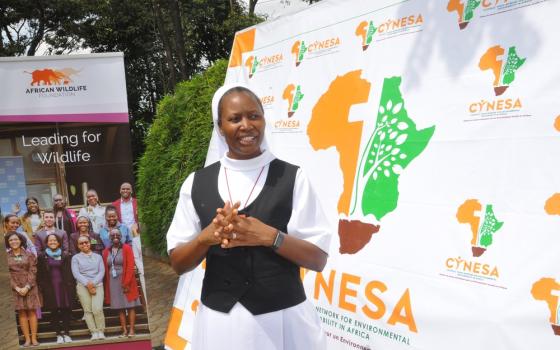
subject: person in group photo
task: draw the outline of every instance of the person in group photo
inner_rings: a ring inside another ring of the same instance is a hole
[[[262,104],[256,94],[240,83],[219,88],[212,101],[215,133],[219,140],[220,161],[189,175],[182,185],[174,217],[167,234],[168,249],[172,266],[179,275],[192,270],[206,258],[205,276],[202,284],[201,303],[197,310],[192,339],[193,349],[213,350],[233,347],[237,349],[270,349],[321,350],[326,348],[326,338],[314,306],[306,297],[300,275],[300,267],[321,272],[327,261],[331,234],[328,222],[310,182],[300,168],[276,158],[269,148],[265,138],[266,126]]]
[[[21,234],[25,239],[26,246],[25,250],[31,253],[35,256],[37,256],[37,252],[35,246],[31,240],[23,230],[21,226],[19,217],[15,214],[9,214],[4,217],[3,222],[4,233],[12,232],[16,232]]]
[[[67,254],[63,254],[62,245],[62,238],[58,235],[52,232],[47,234],[45,241],[45,246],[44,255],[39,258],[39,280],[43,299],[44,309],[50,312],[50,323],[56,334],[58,344],[72,342],[70,335],[70,324],[72,308],[72,304],[75,296],[74,291],[76,287],[71,268],[71,257]]]
[[[35,346],[39,345],[37,338],[38,322],[36,310],[41,308],[41,304],[36,281],[37,269],[37,260],[36,256],[26,250],[26,239],[25,235],[13,231],[9,231],[4,235],[5,245],[7,251],[8,267],[10,275],[10,284],[12,291],[14,308],[17,312],[20,326],[25,339],[24,347],[32,345]]]
[[[144,297],[146,297],[146,292],[144,272],[144,267],[142,255],[142,248],[139,223],[138,218],[138,210],[137,199],[133,195],[133,190],[132,186],[128,181],[121,184],[120,189],[119,189],[121,197],[118,199],[112,202],[112,204],[116,209],[119,222],[120,222],[128,228],[132,236],[132,240],[131,244],[133,251],[135,260],[135,264],[137,268],[143,292]]]
[[[105,207],[100,204],[97,192],[93,189],[89,189],[86,194],[87,205],[83,208],[81,208],[78,214],[80,216],[85,216],[89,218],[92,223],[92,228],[95,233],[99,233],[101,229],[105,224]]]
[[[123,242],[121,233],[119,229],[113,228],[110,232],[111,245],[104,250],[103,255],[105,270],[105,303],[110,305],[111,309],[119,310],[119,319],[122,331],[120,337],[135,337],[135,332],[136,312],[135,308],[141,305],[137,281],[135,277],[134,260],[132,249],[129,245]],[[127,326],[127,313],[128,315],[128,329]]]
[[[76,223],[76,231],[70,235],[69,246],[69,251],[71,255],[75,255],[79,252],[78,239],[85,236],[89,238],[90,246],[91,251],[100,255],[103,253],[104,247],[99,235],[94,232],[93,233],[92,224],[88,217],[84,216],[78,216]]]
[[[43,228],[42,214],[38,199],[34,197],[28,197],[25,201],[26,208],[26,212],[22,215],[20,217],[22,228],[29,238],[33,240],[34,233]],[[17,214],[20,210],[20,206],[18,202],[14,207],[14,214]]]
[[[45,250],[47,247],[46,243],[46,239],[49,234],[54,234],[59,237],[62,243],[61,247],[63,255],[69,255],[69,249],[68,236],[66,232],[58,229],[54,226],[55,222],[55,218],[53,210],[47,209],[43,213],[43,220],[44,224],[41,230],[35,233],[34,238],[34,242],[37,252],[38,257],[41,258],[45,256]]]
[[[114,229],[118,229],[121,234],[122,238],[122,242],[131,245],[132,243],[132,237],[130,231],[127,226],[119,222],[116,208],[112,205],[108,205],[105,211],[105,215],[106,225],[100,231],[100,236],[105,248],[112,246],[112,241],[110,237],[110,232]]]
[[[65,231],[68,236],[75,231],[75,225],[77,217],[74,211],[70,209],[66,208],[67,203],[62,195],[56,194],[53,198],[53,209],[55,216],[55,227],[60,230]]]
[[[72,257],[71,266],[73,275],[76,281],[76,291],[84,313],[84,318],[91,335],[91,340],[105,339],[105,317],[103,311],[104,293],[103,280],[105,273],[105,269],[102,256],[93,252],[91,248],[91,241],[88,235],[82,235],[77,238],[77,242],[80,252]]]

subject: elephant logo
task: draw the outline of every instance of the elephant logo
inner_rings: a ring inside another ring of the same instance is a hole
[[[67,85],[73,82],[72,76],[78,75],[79,71],[72,68],[65,68],[58,70],[47,68],[45,69],[41,69],[33,70],[32,72],[24,71],[24,73],[30,74],[32,79],[30,84],[31,86],[54,85]]]

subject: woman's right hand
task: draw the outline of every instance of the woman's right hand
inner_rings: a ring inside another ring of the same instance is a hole
[[[228,200],[223,207],[216,210],[216,216],[208,226],[203,230],[202,230],[197,239],[200,244],[210,246],[218,244],[227,245],[229,233],[230,233],[233,227],[231,223],[232,219],[237,215],[237,210],[240,205],[239,201],[232,205]]]

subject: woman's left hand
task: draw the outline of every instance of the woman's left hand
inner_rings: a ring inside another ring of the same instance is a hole
[[[129,292],[129,288],[126,286],[122,286],[122,289],[125,294]]]
[[[222,248],[231,248],[241,246],[264,246],[271,247],[278,232],[275,228],[268,225],[253,217],[247,217],[244,215],[236,215],[231,219],[232,231],[228,236],[227,244],[222,244]]]

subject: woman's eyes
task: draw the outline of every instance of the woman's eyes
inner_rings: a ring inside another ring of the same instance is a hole
[[[232,116],[228,118],[228,121],[231,123],[240,123],[243,117],[241,116]],[[263,117],[262,116],[262,115],[256,113],[254,114],[250,114],[246,117],[250,120],[257,120]]]

